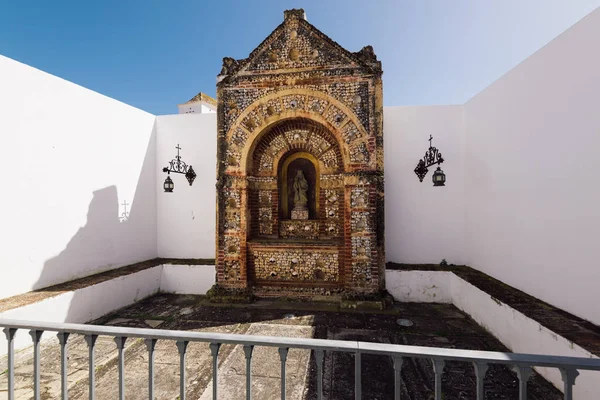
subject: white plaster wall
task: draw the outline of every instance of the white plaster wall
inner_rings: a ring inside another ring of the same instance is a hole
[[[0,208],[3,212],[0,230],[2,257],[0,287],[0,298],[10,296],[139,261],[156,257],[156,189],[154,116],[145,112],[0,55],[0,150],[4,172],[0,201]],[[126,222],[119,222],[123,201],[129,202],[130,219]]]
[[[204,113],[216,113],[216,109],[215,107],[204,104],[201,107],[201,112]]]
[[[386,270],[386,290],[393,296],[396,301],[403,302],[445,303],[452,303],[452,298],[450,288],[450,280],[454,273],[442,271],[437,272],[425,271],[414,271]]]
[[[209,265],[179,265],[167,264],[163,266],[160,288],[161,292],[181,294],[205,294],[215,283],[216,273],[215,266]]]
[[[469,265],[530,294],[596,324],[600,324],[599,292],[600,272],[596,250],[600,236],[600,189],[598,175],[600,168],[600,113],[598,108],[600,87],[600,10],[597,9],[465,104],[467,145],[466,160],[466,251]]]
[[[187,114],[160,116],[156,117],[157,135],[157,147],[156,184],[158,239],[158,256],[166,258],[215,258],[216,184],[216,113],[211,114]],[[170,174],[175,186],[172,193],[164,193],[163,185],[166,175],[161,168],[168,166],[168,162],[175,157],[177,143],[183,149],[179,152],[183,161],[192,165],[197,176],[191,188],[183,174]]]
[[[438,263],[443,259],[455,264],[466,262],[464,247],[464,201],[463,134],[464,130],[462,106],[429,106],[425,107],[384,107],[385,213],[386,247],[386,259],[393,262],[410,263]],[[433,187],[432,176],[437,166],[431,167],[423,182],[419,182],[414,170],[418,162],[429,148],[429,135],[433,135],[433,146],[440,150],[445,161],[441,166],[447,177],[447,187]]]
[[[178,105],[178,110],[179,114],[194,113],[216,113],[216,109],[210,106],[197,102],[197,103]]]

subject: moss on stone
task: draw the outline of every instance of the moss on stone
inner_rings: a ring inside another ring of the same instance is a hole
[[[206,298],[209,303],[251,303],[255,300],[255,296],[253,294],[249,289],[243,288],[226,288],[219,285],[215,284],[208,290],[206,294]]]

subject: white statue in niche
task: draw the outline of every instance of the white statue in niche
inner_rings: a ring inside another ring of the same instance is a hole
[[[302,170],[298,170],[296,176],[294,180],[294,210],[306,210],[308,201],[307,193],[308,189],[308,183],[305,178]]]

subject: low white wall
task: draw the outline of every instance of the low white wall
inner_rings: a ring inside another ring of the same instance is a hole
[[[395,300],[402,302],[444,303],[452,303],[452,297],[450,289],[450,277],[455,274],[448,272],[414,271],[386,270],[386,288]]]
[[[157,266],[132,274],[116,278],[77,290],[65,293],[28,305],[0,313],[0,319],[17,319],[31,321],[77,323],[84,323],[98,318],[120,308],[124,307],[158,292],[162,274],[162,266]],[[15,342],[16,349],[31,345],[31,338],[26,331],[18,331]],[[7,344],[4,335],[0,335],[0,356],[7,353]]]
[[[216,273],[214,265],[178,265],[168,264],[163,266],[160,287],[161,292],[181,294],[205,294],[215,283]]]
[[[166,264],[150,268],[125,276],[119,277],[77,290],[65,293],[28,305],[0,313],[0,319],[16,319],[28,321],[56,322],[65,323],[84,323],[98,318],[111,312],[129,305],[159,292],[183,294],[205,294],[215,282],[215,267],[208,265],[178,265]],[[26,331],[18,331],[15,342],[15,350],[31,345],[31,338]],[[0,334],[0,356],[5,355],[7,351],[7,344],[4,334]]]
[[[215,258],[216,192],[216,112],[207,114],[187,114],[160,116],[156,117],[157,134],[156,183],[158,239],[158,256],[162,258]],[[197,176],[191,188],[183,174],[170,174],[175,186],[173,193],[164,193],[163,183],[167,175],[161,171],[177,155],[175,147],[179,144],[182,149],[180,153],[182,160],[193,167]]]
[[[539,323],[516,310],[492,297],[466,281],[452,274],[451,283],[452,302],[455,306],[468,314],[480,325],[490,332],[513,352],[589,358],[599,358],[588,351],[543,326]],[[586,371],[580,371],[581,375],[577,378],[573,393],[575,399],[588,400],[596,400],[600,391],[600,383],[598,379],[598,372]],[[539,373],[556,387],[562,390],[563,384],[560,371],[554,368],[535,368]]]
[[[0,199],[0,208],[3,212],[0,228],[2,259],[0,286],[0,299],[158,256],[156,245],[155,139],[153,131],[155,117],[148,113],[0,55],[0,148],[2,152],[2,163],[6,168]],[[120,223],[119,218],[124,209],[121,205],[125,200],[128,204],[129,220]]]
[[[402,271],[386,270],[386,289],[397,301],[410,301],[451,303],[469,315],[513,352],[518,353],[539,354],[590,358],[598,358],[590,352],[571,342],[509,306],[492,297],[451,272],[441,271]],[[600,389],[600,383],[597,378],[597,372],[581,371],[574,388],[574,398],[582,400],[596,400]],[[563,385],[559,370],[550,368],[536,368],[537,372],[562,391]],[[434,301],[438,298],[444,301]]]
[[[421,107],[384,107],[385,213],[386,247],[386,260],[401,263],[438,263],[445,258],[449,263],[460,264],[466,263],[464,237],[465,212],[464,203],[464,156],[463,152],[464,126],[463,106],[425,106]],[[430,167],[427,175],[421,183],[414,172],[419,159],[422,159],[429,146],[430,134],[434,137],[432,145],[440,150],[445,161],[441,166],[447,177],[447,187],[433,187],[432,176],[437,166]]]

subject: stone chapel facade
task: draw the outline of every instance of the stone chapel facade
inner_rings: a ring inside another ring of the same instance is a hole
[[[284,21],[245,59],[224,58],[222,70],[217,79],[218,149],[217,160],[217,284],[225,288],[278,287],[291,292],[330,289],[360,292],[375,292],[384,289],[384,221],[382,68],[370,45],[355,53],[347,51],[306,21],[303,10],[289,10],[284,12]]]

